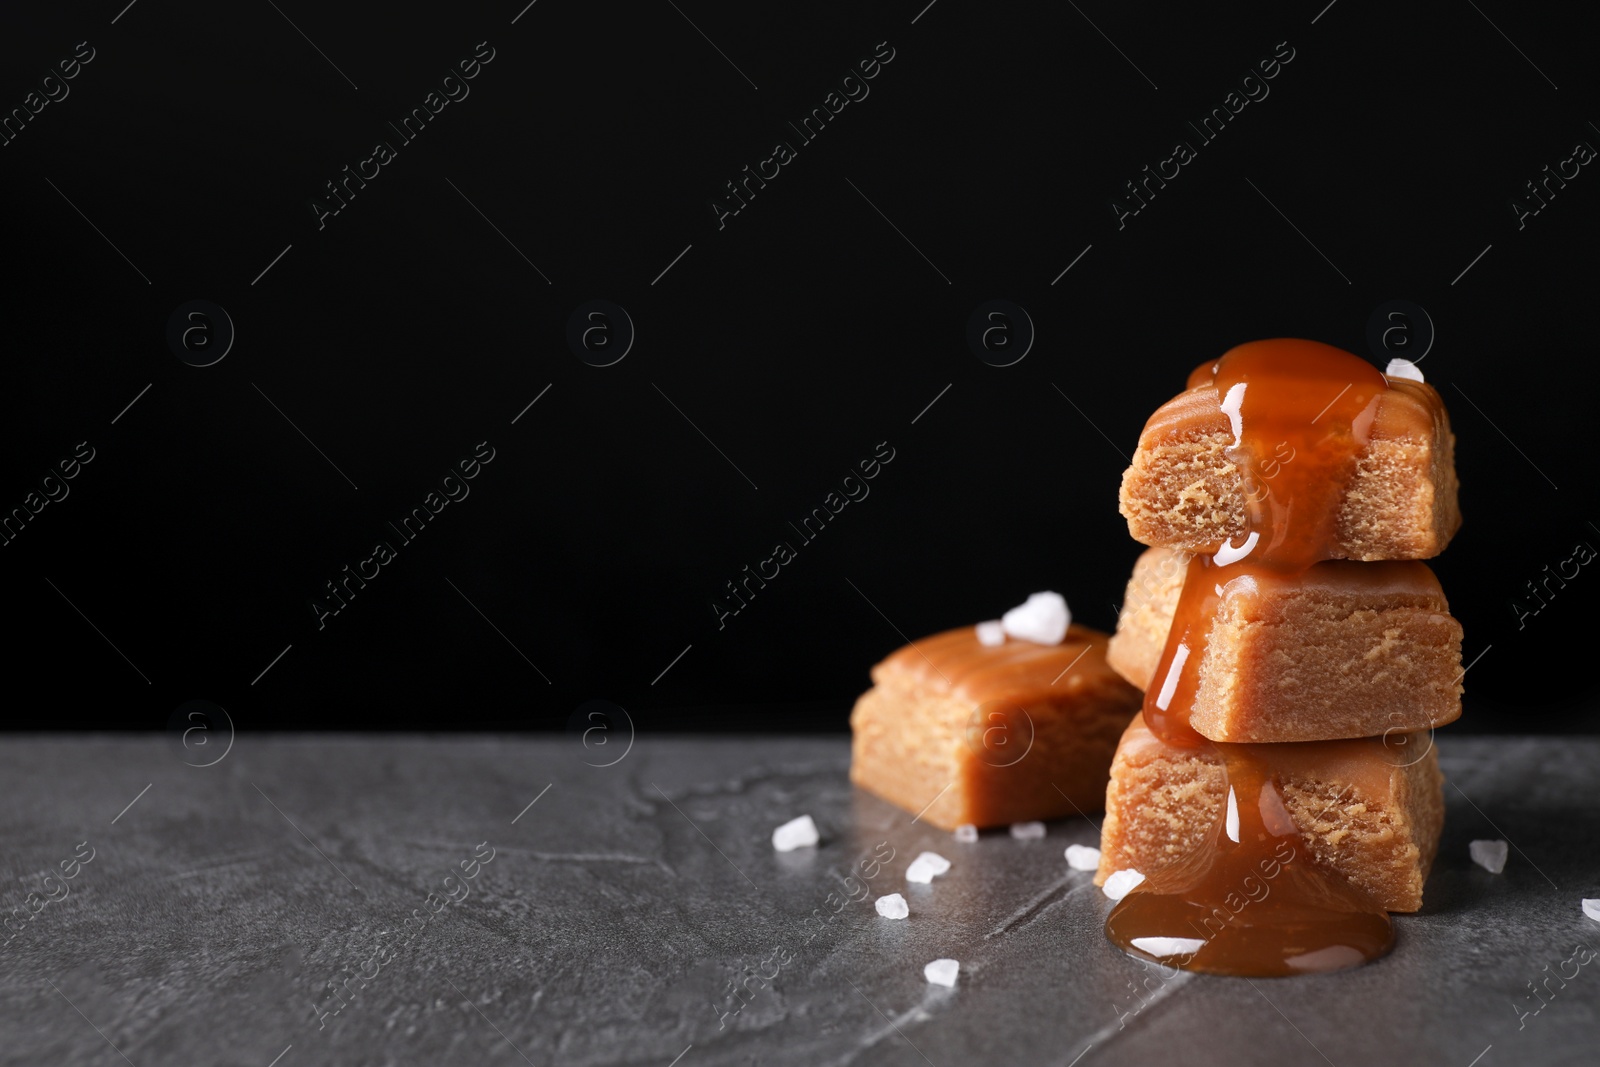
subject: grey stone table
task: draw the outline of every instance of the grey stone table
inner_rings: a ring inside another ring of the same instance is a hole
[[[1441,738],[1449,818],[1423,913],[1398,919],[1399,945],[1388,959],[1351,972],[1281,981],[1162,975],[1112,950],[1100,930],[1110,902],[1062,858],[1065,845],[1097,841],[1088,819],[1052,823],[1044,841],[1019,842],[1000,832],[968,845],[850,787],[845,739],[639,739],[621,758],[570,739],[243,737],[209,768],[162,739],[88,737],[14,738],[0,744],[5,803],[0,819],[8,942],[0,953],[0,1063],[36,1065],[615,1064],[693,1067],[740,1064],[1328,1064],[1596,1064],[1600,1053],[1600,926],[1582,916],[1580,898],[1600,895],[1600,824],[1594,793],[1600,740]],[[773,827],[805,812],[822,828],[819,847],[779,855],[769,844]],[[1514,843],[1504,874],[1492,875],[1469,862],[1468,841],[1499,836]],[[940,851],[954,866],[931,886],[907,885],[903,869],[924,848]],[[962,961],[956,989],[928,986],[922,965],[944,955]],[[879,919],[869,898],[897,890],[911,902],[908,921]]]

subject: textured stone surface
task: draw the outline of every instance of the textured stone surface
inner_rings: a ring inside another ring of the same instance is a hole
[[[641,740],[613,767],[573,739],[242,738],[215,767],[190,768],[163,740],[82,737],[8,740],[1,748],[4,909],[18,906],[84,840],[95,855],[0,951],[0,1064],[111,1064],[136,1064],[429,1064],[680,1064],[1008,1064],[1473,1063],[1592,1063],[1600,1028],[1600,957],[1564,981],[1552,977],[1580,943],[1600,950],[1600,926],[1581,915],[1580,898],[1600,895],[1600,823],[1592,799],[1600,741],[1440,738],[1450,811],[1423,913],[1398,918],[1399,946],[1389,958],[1353,972],[1291,980],[1164,979],[1109,947],[1100,930],[1109,902],[1061,858],[1066,844],[1097,842],[1087,819],[1053,822],[1044,841],[1017,841],[1001,830],[966,845],[848,786],[846,739]],[[338,1007],[325,984],[371,959],[379,942],[485,840],[495,856],[466,886],[471,896],[445,909],[319,1029],[312,1003]],[[823,833],[820,846],[779,855],[769,841],[774,826],[809,812]],[[1488,836],[1514,843],[1504,874],[1492,875],[1470,862],[1468,841]],[[954,866],[931,885],[906,885],[903,869],[924,848],[946,855]],[[892,847],[894,855],[850,902],[843,877]],[[962,963],[954,990],[929,986],[922,966],[943,956]],[[872,897],[904,893],[911,917],[893,923],[875,915]],[[1538,1008],[1527,983],[1548,979],[1547,1005]],[[748,982],[748,1003],[727,992],[735,978]]]

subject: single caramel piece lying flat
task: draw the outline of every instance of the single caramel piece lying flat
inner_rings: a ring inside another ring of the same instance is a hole
[[[1104,799],[1104,786],[1117,741],[1139,704],[1140,694],[1105,664],[1106,634],[1073,624],[1060,644],[1046,645],[1008,638],[1002,646],[981,646],[971,625],[923,639],[901,648],[871,670],[875,686],[860,697],[850,717],[853,732],[851,782],[945,830],[966,823],[981,827],[1062,817],[1098,810]]]
[[[1444,814],[1442,779],[1428,731],[1380,738],[1243,746],[1271,775],[1305,846],[1288,863],[1313,862],[1337,873],[1387,911],[1410,912],[1421,907],[1423,887],[1436,852]],[[1116,754],[1106,795],[1097,885],[1117,870],[1132,868],[1148,875],[1195,852],[1224,815],[1228,788],[1222,758],[1212,745],[1193,749],[1164,743],[1147,729],[1140,715],[1129,725]],[[1221,921],[1271,890],[1271,879],[1261,877],[1257,886],[1239,886],[1236,899],[1217,899]]]
[[[1190,378],[1192,387],[1166,403],[1148,420],[1121,485],[1120,508],[1134,539],[1147,545],[1172,547],[1209,554],[1226,542],[1239,543],[1247,531],[1249,502],[1273,491],[1279,472],[1297,460],[1292,447],[1268,449],[1257,456],[1254,471],[1245,472],[1229,457],[1234,433],[1205,365]],[[1425,559],[1441,552],[1459,527],[1458,486],[1454,463],[1454,439],[1442,400],[1431,385],[1395,377],[1379,397],[1370,421],[1357,421],[1356,430],[1366,439],[1339,491],[1331,548],[1334,558],[1361,560]],[[1325,383],[1331,402],[1338,383]]]
[[[1189,722],[1206,739],[1225,742],[1292,742],[1364,737],[1435,727],[1454,721],[1461,714],[1461,625],[1454,619],[1432,569],[1418,561],[1371,562],[1327,561],[1294,576],[1258,570],[1224,581],[1207,637]],[[1107,662],[1141,689],[1162,683],[1154,678],[1190,557],[1176,549],[1149,548],[1136,563]]]

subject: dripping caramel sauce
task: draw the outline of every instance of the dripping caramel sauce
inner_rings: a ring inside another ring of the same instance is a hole
[[[1246,746],[1209,741],[1189,723],[1208,634],[1223,588],[1234,579],[1267,573],[1294,575],[1333,555],[1338,508],[1388,383],[1368,362],[1339,349],[1309,341],[1281,339],[1244,344],[1190,374],[1189,388],[1213,383],[1236,438],[1227,455],[1244,476],[1249,517],[1244,537],[1191,560],[1164,651],[1144,697],[1144,721],[1154,735],[1179,747],[1215,749],[1225,768],[1228,799],[1223,814],[1196,852],[1152,873],[1114,908],[1105,922],[1108,937],[1127,952],[1190,970],[1241,976],[1280,976],[1341,969],[1382,956],[1393,944],[1389,914],[1338,874],[1312,861],[1270,769]]]

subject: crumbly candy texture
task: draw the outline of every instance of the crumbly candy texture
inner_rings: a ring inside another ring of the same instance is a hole
[[[1332,555],[1355,560],[1423,559],[1439,555],[1461,524],[1453,438],[1441,399],[1430,385],[1393,378],[1356,468],[1343,488]],[[1122,480],[1119,501],[1133,538],[1143,544],[1210,553],[1224,542],[1240,543],[1247,525],[1246,487],[1239,467],[1226,454],[1233,440],[1227,417],[1221,412],[1214,385],[1203,385],[1179,395],[1152,416]]]
[[[1422,905],[1423,888],[1437,850],[1444,814],[1442,779],[1427,732],[1397,738],[1314,743],[1321,752],[1307,751],[1286,756],[1276,775],[1287,807],[1314,862],[1336,871],[1388,911],[1414,912]],[[1226,775],[1219,757],[1209,750],[1189,750],[1166,745],[1150,735],[1140,716],[1133,721],[1115,759],[1106,793],[1100,864],[1094,880],[1099,885],[1115,871],[1131,867],[1150,874],[1199,848],[1223,812],[1227,797]]]
[[[1421,563],[1320,563],[1306,577],[1267,584],[1229,583],[1212,622],[1189,722],[1210,740],[1230,742],[1287,742],[1362,737],[1441,726],[1458,719],[1462,709],[1461,629],[1431,574]],[[1153,681],[1183,581],[1187,555],[1170,549],[1149,549],[1138,561],[1107,661],[1133,684],[1147,689]]]
[[[1140,694],[1105,664],[1106,635],[1074,624],[1061,645],[1047,646],[1014,640],[998,647],[981,646],[972,626],[923,639],[896,652],[872,670],[875,686],[860,697],[852,713],[851,782],[947,831],[963,824],[992,827],[1098,811],[1103,802],[1105,782],[1118,739],[1139,705]]]

